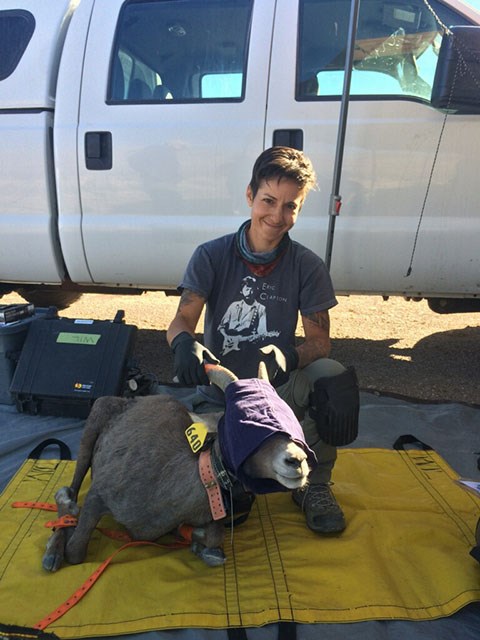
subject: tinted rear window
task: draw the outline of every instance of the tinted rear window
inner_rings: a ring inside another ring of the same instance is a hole
[[[13,73],[24,53],[34,31],[35,27],[35,21],[33,15],[27,11],[21,10],[8,10],[4,11],[0,11],[0,81],[5,79]]]
[[[124,4],[119,19],[113,56],[110,83],[109,101],[113,103],[126,102],[138,103],[147,102],[169,103],[176,102],[230,101],[242,101],[244,96],[247,65],[247,58],[253,0],[130,0]]]

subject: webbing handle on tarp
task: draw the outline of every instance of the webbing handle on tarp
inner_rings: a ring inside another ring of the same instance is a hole
[[[16,625],[0,624],[0,638],[7,640],[58,640],[58,636],[50,632],[43,632],[43,631],[27,627],[21,627]]]
[[[277,640],[297,640],[296,623],[292,621],[281,621],[277,623],[278,631]],[[248,640],[246,629],[243,627],[232,627],[226,629],[228,640]]]
[[[406,435],[399,436],[393,445],[393,449],[397,451],[401,451],[405,450],[405,444],[414,444],[419,445],[422,450],[427,451],[433,451],[433,448],[429,445],[420,440],[413,435],[409,434],[404,434]]]
[[[30,459],[39,459],[42,453],[48,446],[55,445],[59,447],[61,460],[71,460],[72,458],[71,451],[67,444],[59,439],[53,438],[48,438],[39,443],[29,454],[28,457]]]

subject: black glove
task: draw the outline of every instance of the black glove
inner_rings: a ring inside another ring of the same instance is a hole
[[[265,362],[270,382],[273,386],[277,387],[287,382],[291,371],[297,368],[299,360],[298,352],[294,346],[289,346],[282,349],[275,345],[271,344],[259,349],[261,355],[261,359]]]
[[[174,355],[174,371],[179,383],[187,386],[194,385],[209,385],[209,380],[203,365],[205,361],[216,364],[220,362],[209,350],[196,340],[187,332],[182,332],[174,338],[171,345]]]

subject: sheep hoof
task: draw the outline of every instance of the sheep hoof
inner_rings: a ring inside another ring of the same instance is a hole
[[[216,566],[220,566],[224,564],[226,560],[225,556],[222,549],[218,547],[214,548],[205,546],[197,542],[193,542],[191,546],[192,552],[205,562],[209,566],[213,567]]]
[[[60,567],[63,561],[65,546],[65,530],[59,529],[52,534],[47,543],[45,552],[42,561],[42,566],[46,571],[53,572],[57,571]]]
[[[45,553],[42,560],[42,565],[43,569],[52,573],[57,571],[60,567],[62,563],[62,558],[55,554]]]

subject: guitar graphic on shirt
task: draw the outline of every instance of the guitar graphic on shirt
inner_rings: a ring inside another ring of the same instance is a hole
[[[240,351],[240,343],[245,342],[253,342],[262,339],[272,337],[278,337],[281,333],[278,331],[272,331],[260,334],[256,333],[248,335],[238,335],[236,336],[228,335],[221,331],[221,332],[224,337],[224,341],[222,351],[222,355],[226,355],[232,351]]]

